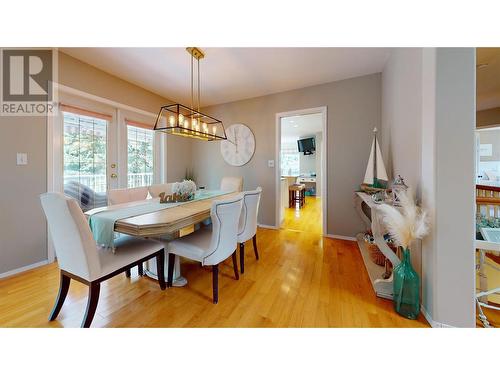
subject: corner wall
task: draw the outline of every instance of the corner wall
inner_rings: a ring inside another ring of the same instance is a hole
[[[401,173],[416,190],[417,196],[429,214],[431,221],[431,232],[422,243],[422,305],[432,320],[443,325],[462,327],[475,327],[474,294],[475,290],[474,247],[474,160],[475,94],[475,51],[471,48],[425,48],[421,49],[397,49],[391,56],[384,70],[382,82],[383,100],[382,129],[383,149],[388,151],[389,164],[394,173]]]

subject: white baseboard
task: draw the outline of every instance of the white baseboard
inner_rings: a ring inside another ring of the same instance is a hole
[[[423,305],[421,305],[421,311],[423,315],[428,322],[431,326],[433,328],[455,328],[455,327],[444,323],[438,322],[432,319],[432,318],[428,311],[427,311]]]
[[[44,260],[30,265],[25,266],[12,270],[0,274],[0,279],[4,278],[35,268],[45,265],[49,263],[48,260]]]
[[[266,229],[271,229],[275,230],[279,229],[278,227],[274,226],[267,225],[261,224],[257,224],[259,228],[260,227]]]
[[[335,239],[345,240],[350,241],[357,241],[355,237],[344,236],[340,235],[328,234],[324,234],[324,237]]]

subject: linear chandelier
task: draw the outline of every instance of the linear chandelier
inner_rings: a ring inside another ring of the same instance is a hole
[[[227,139],[224,127],[222,121],[200,112],[200,60],[205,57],[204,53],[197,47],[189,47],[185,49],[191,56],[191,106],[186,106],[178,103],[169,105],[162,106],[157,117],[154,129],[169,134],[176,135],[210,141]],[[195,96],[194,83],[194,62],[195,58],[197,62],[197,96]]]

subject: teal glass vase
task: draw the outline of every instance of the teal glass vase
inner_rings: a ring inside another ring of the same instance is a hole
[[[410,250],[407,248],[402,250],[402,262],[393,269],[393,302],[396,312],[409,319],[417,319],[420,311],[420,298],[419,294],[420,288],[420,280],[419,276],[413,268],[411,263]]]

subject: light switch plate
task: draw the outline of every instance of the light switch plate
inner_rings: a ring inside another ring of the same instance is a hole
[[[17,165],[26,165],[28,164],[27,153],[17,153]]]
[[[274,160],[268,160],[268,167],[270,168],[274,168],[275,165]]]

